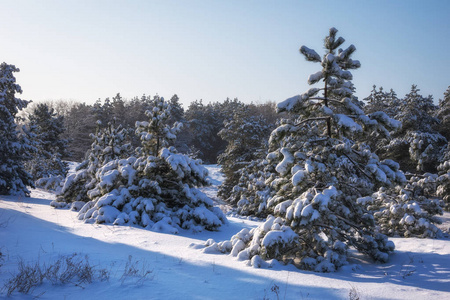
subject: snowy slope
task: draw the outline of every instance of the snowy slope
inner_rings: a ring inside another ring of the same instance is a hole
[[[260,269],[252,268],[230,256],[222,254],[205,254],[197,247],[211,237],[218,242],[229,238],[243,228],[257,226],[258,222],[230,217],[229,222],[217,232],[194,233],[183,231],[176,235],[164,234],[135,227],[85,224],[78,220],[75,212],[53,209],[49,204],[55,195],[39,190],[33,190],[31,198],[0,196],[0,286],[7,282],[17,271],[19,261],[50,265],[62,256],[69,256],[75,253],[82,258],[86,256],[95,270],[105,270],[109,277],[106,281],[95,280],[92,284],[72,282],[54,285],[47,280],[27,295],[15,291],[9,299],[32,299],[37,296],[41,299],[256,299],[350,299],[349,292],[363,299],[450,299],[450,238],[437,239],[395,238],[396,251],[388,264],[372,264],[360,255],[355,255],[354,264],[345,267],[335,273],[323,274],[298,270],[291,265],[285,266],[276,263],[272,268]],[[219,184],[222,179],[217,166],[208,166],[213,184]],[[125,268],[131,264],[137,273],[126,276]],[[444,228],[448,228],[450,221],[449,214],[445,214]],[[215,189],[210,187],[204,191],[214,198]],[[0,294],[0,298],[7,296],[4,288]]]

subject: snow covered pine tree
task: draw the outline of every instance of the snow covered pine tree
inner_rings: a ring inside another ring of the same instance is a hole
[[[449,142],[450,140],[450,85],[444,93],[444,98],[439,100],[439,106],[438,110],[436,113],[437,118],[440,120],[439,131],[446,137]]]
[[[27,173],[24,167],[24,161],[31,158],[31,153],[36,150],[25,137],[18,132],[15,118],[18,112],[27,106],[30,101],[23,100],[16,97],[16,93],[22,93],[21,87],[17,84],[13,73],[20,70],[13,65],[2,63],[0,66],[0,194],[29,196],[30,193],[26,186],[35,187],[31,175]]]
[[[437,195],[443,198],[444,204],[444,208],[446,211],[450,211],[450,140],[445,148],[444,148],[441,154],[440,163],[438,167],[439,176],[437,180],[438,182]],[[436,115],[441,122],[440,126],[440,130],[445,136],[449,141],[450,139],[450,85],[444,94],[444,98],[440,100],[439,105],[439,109]]]
[[[438,183],[437,191],[437,195],[442,198],[444,202],[443,206],[446,211],[450,211],[450,142],[449,142],[446,149],[445,153],[441,159],[441,163],[438,167],[438,171],[440,176],[437,179],[437,185]]]
[[[413,172],[436,172],[436,168],[438,164],[440,151],[447,142],[446,138],[439,133],[437,129],[439,121],[434,115],[437,108],[434,104],[431,96],[425,97],[419,94],[419,90],[416,85],[412,85],[411,90],[401,102],[400,109],[394,118],[402,122],[402,128],[392,135],[392,139],[385,146],[380,149],[380,156],[388,157],[400,163],[402,170]],[[409,152],[409,156],[405,156],[405,152]]]
[[[224,140],[229,142],[224,152],[218,156],[218,161],[225,176],[225,180],[219,188],[218,192],[218,196],[224,199],[235,206],[237,202],[232,200],[235,198],[230,198],[231,191],[238,183],[241,175],[239,171],[248,166],[254,160],[264,157],[267,150],[267,138],[271,131],[274,127],[261,115],[251,115],[249,106],[237,107],[232,120],[224,122],[224,128],[217,134]]]
[[[219,208],[213,206],[213,201],[195,187],[207,184],[206,178],[207,172],[199,160],[194,160],[185,155],[177,153],[174,147],[166,147],[176,138],[176,134],[180,127],[178,122],[171,129],[166,122],[170,115],[170,106],[164,99],[157,96],[152,101],[152,109],[146,111],[149,121],[136,122],[136,134],[140,136],[142,146],[137,149],[137,156],[132,156],[125,159],[115,159],[104,165],[96,172],[95,176],[97,183],[94,188],[88,191],[88,195],[91,200],[82,207],[79,213],[79,219],[89,222],[123,224],[137,224],[153,230],[177,233],[179,228],[190,229],[194,231],[209,230],[214,230],[226,222],[226,218]]]
[[[379,111],[366,116],[353,95],[352,74],[347,70],[360,68],[360,61],[352,60],[351,56],[356,49],[352,44],[346,50],[338,49],[344,42],[344,38],[335,36],[338,30],[331,28],[325,42],[326,53],[322,58],[313,50],[303,46],[299,49],[308,61],[320,63],[322,70],[310,76],[308,81],[310,85],[323,81],[324,88],[312,88],[305,93],[286,100],[278,104],[278,111],[289,111],[292,116],[272,132],[269,142],[268,162],[275,165],[277,174],[265,182],[277,192],[263,205],[273,210],[276,216],[269,216],[264,224],[251,230],[244,229],[227,241],[219,243],[208,243],[207,253],[210,246],[223,252],[229,251],[240,259],[251,259],[251,265],[258,267],[265,264],[264,260],[273,259],[294,263],[303,269],[328,272],[334,270],[347,263],[347,250],[351,246],[368,255],[377,261],[386,262],[390,252],[394,251],[394,244],[384,235],[377,232],[373,215],[358,203],[358,198],[370,195],[380,187],[406,181],[403,173],[398,170],[398,165],[389,161],[381,162],[368,146],[360,142],[358,138],[375,131],[384,136],[388,135],[388,129],[399,128],[401,124]],[[317,96],[321,90],[324,96]]]
[[[365,99],[368,103],[364,108],[367,113],[372,113],[379,109],[402,122],[402,129],[393,133],[391,140],[367,138],[367,143],[371,145],[373,149],[377,149],[381,158],[392,159],[399,162],[402,170],[423,172],[424,166],[427,171],[435,171],[439,154],[445,141],[445,137],[438,133],[435,127],[439,121],[432,115],[435,108],[431,97],[425,98],[419,95],[417,87],[413,85],[410,93],[406,95],[404,99],[398,99],[392,90],[388,93],[383,92],[382,87],[377,91],[374,86],[370,96]],[[441,232],[435,224],[441,224],[440,219],[434,215],[443,213],[439,201],[436,197],[436,174],[425,173],[411,176],[406,185],[388,189],[382,188],[370,197],[364,198],[360,202],[373,212],[381,232],[390,236],[397,236],[431,238],[440,236]],[[405,155],[408,151],[410,155]]]
[[[90,201],[87,194],[88,190],[93,189],[97,183],[96,172],[105,164],[113,160],[128,157],[131,152],[131,145],[126,142],[128,134],[127,130],[123,129],[121,125],[115,127],[115,119],[113,122],[109,122],[106,128],[100,128],[101,122],[97,120],[97,130],[96,134],[89,134],[93,141],[90,149],[88,152],[88,158],[78,166],[75,173],[68,176],[64,182],[63,188],[57,196],[56,201],[51,202],[51,205],[57,208],[65,207],[70,204],[72,210],[79,210],[86,202]]]
[[[28,117],[29,120],[28,125],[30,133],[30,140],[35,144],[37,151],[35,156],[25,164],[27,169],[35,181],[36,186],[46,189],[58,190],[67,173],[68,169],[67,163],[62,161],[62,157],[67,154],[68,140],[60,137],[65,132],[64,123],[64,117],[56,114],[47,104],[41,103],[35,106],[32,112]]]

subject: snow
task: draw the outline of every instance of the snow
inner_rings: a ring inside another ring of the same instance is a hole
[[[282,148],[280,151],[281,153],[284,157],[282,161],[276,166],[276,171],[282,175],[285,175],[288,171],[291,165],[294,161],[294,157],[293,156],[287,148]]]
[[[347,115],[341,114],[336,114],[335,116],[337,124],[341,127],[345,127],[344,128],[353,132],[362,132],[363,130],[361,126],[355,122],[349,117]]]
[[[305,170],[298,170],[292,177],[292,182],[293,186],[297,186],[300,182],[301,183],[304,178],[305,178],[306,174]]]
[[[320,56],[316,51],[305,46],[301,46],[300,51],[304,56],[305,54],[306,59],[310,61],[314,61],[319,62],[321,61],[321,57]]]
[[[322,71],[319,71],[315,73],[310,75],[308,78],[308,83],[310,84],[314,84],[314,83],[319,81],[320,80],[324,77],[324,75]]]
[[[298,103],[301,103],[302,99],[302,98],[300,95],[296,95],[296,96],[289,98],[277,104],[277,107],[279,111],[283,111],[285,110],[289,111],[293,109]]]
[[[164,233],[164,227],[169,220],[161,221],[153,225],[155,231],[135,226],[122,226],[87,224],[78,220],[76,211],[55,209],[49,205],[55,194],[36,189],[31,191],[31,198],[15,196],[0,196],[0,287],[16,272],[19,260],[30,263],[50,264],[62,256],[76,255],[81,258],[88,256],[90,264],[97,270],[103,269],[109,272],[109,279],[104,281],[97,280],[90,284],[85,283],[78,285],[74,283],[56,284],[46,281],[26,296],[14,291],[11,299],[108,299],[278,299],[274,291],[278,286],[280,299],[349,299],[349,291],[354,288],[359,294],[360,299],[450,299],[450,241],[448,236],[440,239],[392,238],[397,248],[387,264],[375,264],[364,256],[351,249],[351,262],[334,273],[319,273],[299,270],[292,265],[283,265],[275,261],[264,261],[258,256],[253,256],[252,261],[239,261],[237,257],[222,254],[219,248],[240,246],[213,242],[230,240],[237,232],[244,240],[249,228],[254,228],[263,223],[242,218],[228,217],[229,222],[214,232],[204,231],[197,233],[181,230],[176,234]],[[218,167],[208,166],[212,182],[217,183],[222,180]],[[137,274],[125,276],[125,268],[130,262],[138,269]],[[449,228],[450,214],[445,212],[443,228]],[[6,297],[5,290],[0,290],[0,298]],[[212,187],[208,187],[208,195],[213,193]],[[209,249],[204,247],[209,239]],[[277,241],[275,234],[270,240]]]
[[[288,244],[290,241],[294,240],[297,236],[292,230],[290,227],[285,227],[284,230],[273,230],[267,233],[264,237],[262,243],[263,246],[268,247],[278,243],[284,244]]]

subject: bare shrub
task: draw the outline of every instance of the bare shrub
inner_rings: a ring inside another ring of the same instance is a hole
[[[41,267],[39,261],[31,264],[26,264],[23,260],[19,260],[18,266],[19,272],[5,283],[4,288],[9,296],[16,290],[21,293],[27,294],[43,282],[45,276],[45,272],[43,272]]]
[[[141,269],[139,266],[139,260],[133,260],[132,255],[129,255],[125,267],[124,272],[120,279],[123,285],[127,279],[133,278],[137,279],[135,283],[137,285],[142,285],[145,281],[154,279],[153,278],[153,276],[148,276],[154,272],[152,270],[148,270],[147,265],[144,260],[141,264]]]
[[[360,292],[355,286],[351,286],[351,289],[349,291],[349,295],[348,293],[349,299],[350,300],[360,300],[362,299],[360,293]]]
[[[89,263],[88,256],[80,256],[74,252],[74,254],[60,257],[54,262],[47,267],[44,263],[41,265],[39,261],[27,264],[23,260],[19,260],[18,267],[18,273],[10,278],[3,286],[2,291],[6,291],[8,297],[15,291],[26,294],[30,293],[38,286],[42,284],[45,279],[55,285],[61,285],[70,283],[83,288],[82,284],[89,284],[96,280],[104,281],[109,279],[109,271],[105,269],[97,269]]]
[[[4,255],[1,248],[0,249],[0,267],[2,267],[5,260]]]
[[[60,257],[58,260],[47,268],[46,269],[45,278],[53,284],[58,284],[73,283],[77,285],[84,283],[88,284],[92,282],[95,276],[94,271],[94,267],[89,264],[88,255],[81,259],[75,252],[73,255]]]

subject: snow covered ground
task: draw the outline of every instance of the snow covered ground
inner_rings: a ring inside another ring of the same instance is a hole
[[[448,236],[440,239],[393,238],[396,250],[388,264],[373,264],[363,256],[355,254],[351,265],[344,267],[337,272],[323,274],[298,270],[292,265],[275,264],[270,268],[256,269],[228,255],[203,253],[197,246],[210,238],[219,241],[228,239],[243,228],[258,226],[258,221],[229,217],[229,223],[216,232],[193,233],[182,231],[177,235],[154,232],[136,227],[88,224],[78,221],[76,212],[53,209],[49,204],[55,195],[41,190],[33,190],[30,198],[0,196],[0,288],[17,273],[19,262],[49,266],[53,264],[61,257],[69,257],[73,255],[89,263],[97,273],[103,270],[103,280],[97,279],[90,284],[71,281],[64,284],[46,281],[26,295],[15,291],[9,299],[105,299],[410,299],[450,299],[450,240]],[[222,179],[217,166],[209,166],[212,184],[219,184]],[[448,212],[444,217],[443,228],[449,228],[450,218]],[[204,190],[211,197],[215,196],[215,187],[209,187]],[[7,297],[6,288],[2,288],[0,298]]]

